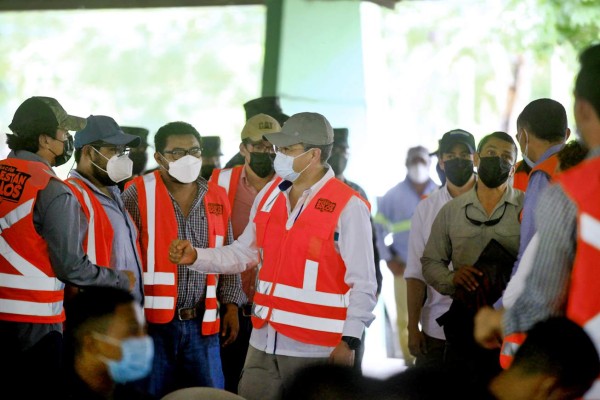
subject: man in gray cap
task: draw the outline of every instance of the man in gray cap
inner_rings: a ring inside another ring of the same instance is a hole
[[[143,289],[141,277],[141,263],[137,248],[137,231],[132,220],[123,204],[117,184],[131,177],[133,161],[128,156],[130,146],[137,146],[140,142],[140,137],[124,133],[112,117],[89,115],[85,128],[75,133],[75,153],[76,169],[71,171],[68,180],[80,202],[87,219],[88,227],[85,248],[91,262],[118,270],[132,271],[136,279],[136,286],[132,292],[137,302],[143,305]]]
[[[4,390],[28,398],[40,395],[51,398],[57,385],[62,343],[64,283],[80,286],[98,285],[131,288],[134,283],[134,274],[97,266],[86,257],[83,247],[84,236],[87,229],[80,205],[68,186],[57,178],[51,167],[64,164],[72,156],[73,140],[69,132],[85,127],[85,119],[68,115],[55,99],[47,97],[31,97],[19,106],[9,127],[13,133],[6,140],[11,151],[7,159],[0,161],[0,222],[2,229],[0,240],[0,273],[4,276],[0,280],[0,351],[5,365],[9,367],[4,374]],[[32,376],[36,381],[32,386]]]
[[[316,113],[299,113],[289,118],[280,132],[264,135],[276,147],[275,170],[279,178],[269,183],[257,197],[251,210],[250,221],[242,235],[231,245],[218,249],[195,249],[189,242],[176,240],[170,246],[170,260],[195,270],[231,273],[243,271],[247,264],[259,259],[260,265],[252,313],[253,327],[248,353],[239,386],[239,394],[249,400],[286,398],[287,382],[302,368],[313,364],[330,362],[350,366],[354,363],[355,349],[359,346],[362,333],[374,318],[372,311],[376,303],[376,284],[370,221],[369,205],[352,189],[335,178],[333,170],[327,164],[333,142],[333,130],[325,117]]]

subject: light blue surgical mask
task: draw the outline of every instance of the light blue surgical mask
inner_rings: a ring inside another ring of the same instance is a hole
[[[298,172],[294,171],[293,167],[293,163],[296,158],[302,156],[312,149],[310,149],[295,157],[284,154],[280,152],[277,152],[274,162],[274,168],[277,175],[283,179],[288,181],[293,182],[310,166],[310,162],[302,171]]]
[[[100,358],[107,364],[109,374],[116,383],[124,383],[138,380],[147,376],[151,372],[154,353],[154,344],[151,337],[147,336],[137,337],[133,337],[123,340],[119,340],[103,334],[95,332],[94,335],[98,339],[107,343],[120,347],[122,356],[120,360],[115,360],[104,357]]]

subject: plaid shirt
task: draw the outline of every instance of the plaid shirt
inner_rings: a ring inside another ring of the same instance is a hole
[[[175,211],[178,228],[178,235],[180,239],[189,240],[195,248],[208,248],[208,227],[205,207],[203,199],[208,190],[207,181],[200,177],[195,181],[199,187],[187,219],[183,214],[178,204],[169,192]],[[178,295],[176,308],[186,308],[193,307],[199,302],[203,302],[206,295],[206,275],[192,270],[183,265],[177,265],[178,279]],[[222,304],[234,303],[240,306],[246,302],[246,298],[242,290],[240,274],[222,274],[219,278],[217,297]],[[121,194],[125,206],[130,213],[137,227],[141,232],[141,219],[138,204],[138,195],[136,186],[132,185]],[[234,239],[230,223],[225,244],[231,243]],[[159,238],[160,232],[156,233]]]

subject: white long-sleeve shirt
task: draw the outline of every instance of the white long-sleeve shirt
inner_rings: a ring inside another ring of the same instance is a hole
[[[346,267],[345,282],[350,287],[349,302],[343,335],[360,338],[364,330],[375,318],[372,312],[376,304],[376,283],[369,209],[363,201],[356,196],[351,198],[342,211],[335,230],[335,249],[341,255]],[[258,259],[258,250],[256,244],[256,227],[253,221],[259,204],[272,183],[270,183],[258,194],[252,207],[248,225],[242,234],[231,245],[212,249],[197,249],[197,259],[189,268],[202,272],[215,273],[237,273],[245,270],[247,264]],[[334,348],[302,343],[279,333],[269,324],[265,324],[262,328],[253,330],[250,341],[251,346],[271,354],[301,357],[328,357]],[[303,193],[292,210],[289,198],[289,188],[282,192],[286,199],[288,214],[286,228],[291,230],[299,215],[324,186],[327,181],[334,178],[334,172],[330,168],[320,180]]]

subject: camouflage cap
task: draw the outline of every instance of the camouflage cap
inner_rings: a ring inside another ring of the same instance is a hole
[[[83,118],[69,115],[55,98],[36,96],[26,100],[19,106],[14,115],[11,123],[9,127],[13,132],[18,133],[20,128],[34,121],[52,124],[56,124],[58,129],[62,129],[72,131],[82,130],[86,124],[86,120]]]

